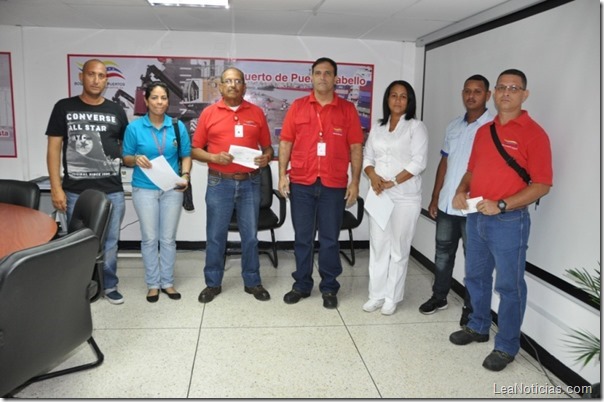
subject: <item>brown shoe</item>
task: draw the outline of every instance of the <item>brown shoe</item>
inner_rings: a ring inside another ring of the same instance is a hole
[[[266,301],[270,299],[270,295],[266,289],[261,285],[258,285],[254,287],[244,287],[244,291],[247,293],[251,294],[258,300],[262,301]]]
[[[200,294],[197,300],[201,303],[208,303],[212,301],[215,297],[216,296],[221,293],[221,286],[217,286],[219,287],[206,287]]]

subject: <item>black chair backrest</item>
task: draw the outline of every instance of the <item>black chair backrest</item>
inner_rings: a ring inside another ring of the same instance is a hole
[[[87,293],[98,248],[98,240],[92,231],[86,228],[39,246],[15,252],[0,260],[0,396],[5,395],[21,385],[31,378],[53,368],[73,350],[85,342],[92,334],[92,325],[91,308]]]
[[[261,178],[261,190],[260,209],[266,208],[270,208],[272,206],[273,198],[273,193],[272,174],[271,169],[269,164],[265,167],[260,170]]]
[[[35,209],[39,209],[40,199],[40,190],[37,184],[33,182],[5,179],[0,179],[0,202],[27,207]]]
[[[112,207],[111,203],[105,194],[99,190],[87,189],[80,194],[75,204],[72,216],[68,225],[68,234],[85,227],[92,230],[99,239],[99,252],[102,252],[106,234],[106,232]]]
[[[364,214],[364,200],[360,195],[357,199],[357,213],[356,218],[350,210],[346,209],[344,210],[344,214],[341,228],[342,230],[349,229],[353,229],[357,227],[361,224]]]

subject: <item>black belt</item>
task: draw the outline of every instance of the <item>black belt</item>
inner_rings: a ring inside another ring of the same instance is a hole
[[[261,169],[257,169],[253,171],[248,172],[225,173],[212,169],[208,169],[208,175],[226,179],[230,179],[240,181],[244,181],[259,175]]]

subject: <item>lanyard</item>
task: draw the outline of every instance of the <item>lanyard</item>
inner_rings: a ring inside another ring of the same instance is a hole
[[[165,149],[166,139],[166,127],[163,128],[162,142],[160,143],[155,132],[154,132],[153,128],[151,128],[151,132],[153,136],[159,155],[163,155]]]
[[[324,131],[321,119],[319,109],[318,111],[315,104],[314,110],[315,109],[316,114],[319,126],[319,133],[320,141],[323,142],[323,133]]]

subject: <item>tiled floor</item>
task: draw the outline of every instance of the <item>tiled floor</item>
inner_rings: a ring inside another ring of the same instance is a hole
[[[379,311],[368,314],[360,309],[367,296],[367,250],[360,250],[354,268],[343,262],[344,272],[340,278],[339,307],[335,310],[324,309],[317,286],[311,296],[294,305],[286,305],[281,298],[291,288],[294,260],[292,251],[279,251],[279,269],[274,269],[265,255],[261,257],[263,283],[273,298],[267,302],[260,302],[244,292],[240,272],[240,259],[228,258],[222,293],[210,304],[200,304],[196,299],[203,286],[204,252],[179,252],[176,270],[176,287],[184,295],[181,301],[173,301],[162,295],[156,304],[147,303],[141,258],[124,257],[119,260],[120,289],[126,300],[123,305],[115,306],[102,299],[93,303],[94,337],[105,355],[105,362],[98,368],[32,384],[14,396],[22,398],[437,398],[552,397],[565,395],[524,394],[502,395],[502,387],[518,385],[552,385],[535,360],[522,351],[513,363],[500,373],[489,372],[480,365],[493,346],[493,339],[486,343],[456,346],[447,341],[449,334],[458,329],[462,300],[456,295],[449,295],[449,308],[429,316],[420,314],[417,307],[430,296],[432,274],[413,259],[410,265],[406,285],[406,296],[393,316],[382,316]],[[84,344],[62,364],[60,368],[92,360],[92,351]],[[555,384],[564,384],[550,374]]]

